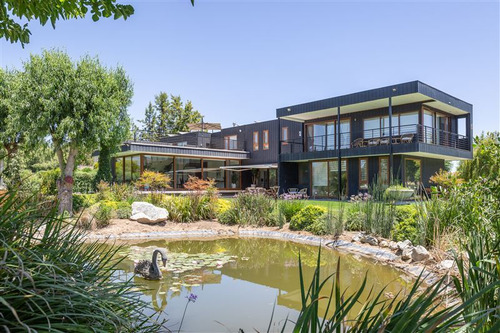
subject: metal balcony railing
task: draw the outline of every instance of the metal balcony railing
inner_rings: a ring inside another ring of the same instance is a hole
[[[437,129],[419,124],[413,124],[409,125],[400,125],[392,127],[392,144],[407,144],[417,142],[439,145],[457,149],[470,150],[470,142],[468,137],[459,134]],[[335,150],[338,148],[338,138],[337,134],[326,134],[303,138],[302,137],[281,141],[281,153],[310,152],[318,151]],[[361,137],[352,138],[351,132],[340,133],[340,141],[341,149],[367,147],[388,145],[391,143],[389,135],[389,127],[364,130]]]

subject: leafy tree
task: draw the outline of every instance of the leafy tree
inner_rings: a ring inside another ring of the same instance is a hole
[[[23,45],[29,43],[31,33],[28,27],[28,23],[24,24],[18,21],[25,20],[29,21],[38,20],[43,27],[49,21],[54,29],[57,20],[61,19],[65,20],[85,17],[89,11],[92,15],[92,19],[96,21],[103,17],[107,18],[112,16],[115,20],[121,18],[126,19],[134,13],[134,8],[130,5],[117,4],[115,0],[54,0],[32,1],[6,0],[0,2],[0,38],[4,38],[12,43],[19,42]]]
[[[474,140],[474,156],[472,160],[464,161],[460,164],[458,170],[460,177],[466,180],[472,180],[481,178],[487,178],[491,175],[498,175],[500,172],[500,132],[490,132],[477,136]]]
[[[132,92],[129,81],[123,70],[103,67],[97,58],[85,57],[74,63],[67,54],[60,51],[45,51],[40,55],[32,55],[20,74],[20,80],[14,92],[16,105],[16,123],[25,135],[27,144],[32,148],[51,143],[58,159],[61,174],[58,185],[59,212],[72,212],[73,173],[76,165],[77,156],[98,149],[101,144],[108,144],[120,135],[115,129],[129,104]],[[128,134],[128,128],[123,132]]]
[[[196,109],[195,111],[192,104],[189,100],[184,104],[180,96],[169,95],[165,92],[161,92],[155,96],[154,106],[150,103],[146,109],[145,119],[141,121],[142,125],[142,131],[141,138],[151,140],[166,136],[167,134],[188,131],[187,123],[195,123],[201,121],[202,116]]]

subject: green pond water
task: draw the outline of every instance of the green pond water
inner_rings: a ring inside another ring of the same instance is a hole
[[[186,297],[191,293],[198,295],[197,302],[189,304],[182,328],[182,332],[237,332],[241,328],[244,332],[267,331],[274,305],[276,303],[271,331],[279,333],[287,317],[294,321],[298,316],[300,308],[300,293],[298,259],[299,251],[302,258],[304,274],[308,284],[315,269],[318,247],[286,241],[250,238],[226,238],[206,240],[164,240],[146,241],[127,246],[118,254],[127,257],[120,266],[119,279],[133,277],[134,260],[147,259],[151,260],[152,251],[157,247],[165,248],[169,254],[169,261],[167,267],[162,269],[163,277],[161,281],[150,281],[134,275],[134,281],[138,286],[150,289],[141,296],[147,301],[168,320],[167,325],[168,329],[177,332],[187,300]],[[407,288],[410,281],[404,274],[387,266],[364,258],[327,249],[322,249],[321,267],[324,277],[336,271],[337,260],[341,260],[341,288],[350,291],[356,291],[366,274],[367,280],[366,297],[372,285],[376,293],[387,285],[386,295],[395,294]],[[320,310],[324,310],[328,301],[320,301]],[[331,284],[324,289],[325,297],[329,294]],[[293,325],[288,322],[286,331],[291,331]]]

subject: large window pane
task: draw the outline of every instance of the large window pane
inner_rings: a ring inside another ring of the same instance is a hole
[[[415,133],[417,133],[417,126],[419,123],[418,117],[418,113],[416,112],[414,113],[409,113],[401,114],[400,117],[400,134]]]
[[[226,172],[227,182],[227,187],[230,188],[235,189],[240,188],[240,174],[242,173],[235,171],[228,171]],[[229,160],[227,165],[230,166],[236,166],[240,165],[240,162],[235,160]]]
[[[344,120],[340,122],[341,144],[341,148],[350,148],[350,141],[351,143],[350,134],[350,120]]]
[[[309,185],[310,181],[309,167],[309,163],[299,163],[298,166],[299,178],[298,176],[299,184],[299,185],[304,186]]]
[[[379,164],[379,180],[380,184],[388,185],[389,183],[389,158],[385,157],[380,157]]]
[[[314,146],[313,151],[322,151],[326,149],[326,125],[324,124],[315,124],[314,127]]]
[[[225,160],[211,160],[203,159],[203,175],[204,179],[214,179],[216,183],[216,188],[224,188],[225,180],[225,174],[224,170],[220,168],[225,165]]]
[[[340,199],[339,192],[339,181],[338,164],[338,160],[334,160],[329,162],[329,197]],[[342,197],[346,197],[347,181],[347,162],[345,159],[341,161],[341,167],[342,193]]]
[[[124,158],[125,164],[125,169],[124,178],[126,182],[129,182],[131,180],[132,172],[132,160],[130,156]]]
[[[132,170],[132,179],[133,181],[137,180],[140,176],[140,156],[133,156],[132,159],[132,166],[131,164]]]
[[[418,186],[418,184],[421,180],[421,161],[416,159],[405,159],[405,185],[408,187],[416,189]]]
[[[325,197],[328,196],[328,162],[312,162],[312,194],[315,196]]]
[[[121,157],[117,157],[115,160],[115,177],[116,175],[115,181],[118,183],[122,183],[123,181],[123,158]]]
[[[333,123],[327,123],[327,139],[326,137],[327,143],[327,149],[329,150],[333,150],[337,147],[335,147],[336,137],[336,128],[335,123],[331,122]]]
[[[376,138],[380,137],[380,118],[376,117],[378,118],[375,118],[365,119],[363,125],[364,123],[364,137],[365,139]]]
[[[167,175],[171,178],[170,186],[173,186],[173,178],[174,162],[174,158],[170,156],[156,156],[146,155],[143,157],[144,163],[144,170],[152,171],[157,172],[163,173]]]
[[[423,132],[424,142],[429,143],[434,143],[434,133],[435,127],[434,114],[428,111],[424,111],[424,123]]]
[[[359,159],[359,188],[363,190],[369,189],[368,188],[368,159],[366,158],[363,158]]]
[[[187,181],[189,176],[201,178],[201,159],[187,158],[183,158],[177,157],[175,158],[176,174],[176,188],[183,189],[183,184]]]
[[[277,171],[277,169],[269,169],[269,187],[278,186]]]

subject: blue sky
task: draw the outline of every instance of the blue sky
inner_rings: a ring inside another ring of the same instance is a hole
[[[127,1],[135,6],[135,15],[126,21],[103,20],[95,23],[89,19],[58,22],[55,31],[49,26],[41,27],[35,22],[31,22],[32,40],[24,49],[18,44],[0,42],[0,63],[2,67],[19,68],[31,53],[39,53],[42,49],[55,47],[66,50],[75,59],[84,54],[98,55],[102,62],[111,66],[122,65],[134,83],[134,97],[130,112],[134,119],[141,119],[147,104],[159,90],[182,96],[184,100],[189,99],[208,121],[228,126],[275,118],[276,108],[417,79],[474,104],[474,132],[498,130],[500,125],[499,2],[413,2],[259,1],[200,1],[192,8],[188,0],[178,1]]]

